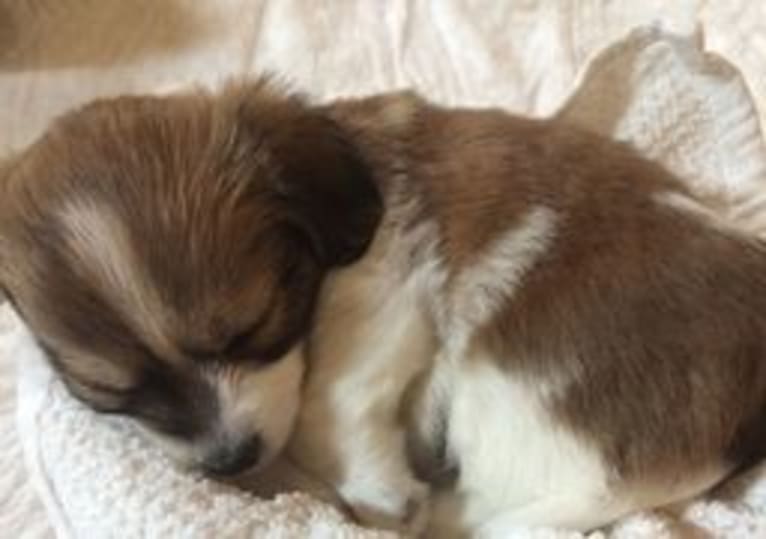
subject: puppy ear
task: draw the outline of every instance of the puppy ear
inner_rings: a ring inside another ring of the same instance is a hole
[[[369,169],[352,143],[334,122],[318,113],[309,111],[301,118],[285,127],[276,149],[283,172],[279,178],[278,192],[288,202],[299,225],[311,238],[318,253],[331,265],[345,264],[354,261],[363,254],[373,237],[382,213],[382,200]]]
[[[352,262],[362,255],[373,238],[382,214],[382,198],[372,178],[372,173],[346,132],[321,110],[305,105],[299,98],[282,96],[267,84],[261,83],[252,91],[245,106],[240,110],[251,134],[269,148],[278,168],[272,187],[278,199],[283,203],[290,225],[296,227],[309,239],[320,261],[329,266],[343,265]]]

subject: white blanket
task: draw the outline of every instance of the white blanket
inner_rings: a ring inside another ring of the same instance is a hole
[[[484,2],[480,10],[459,2],[329,2],[273,1],[167,2],[159,14],[109,4],[110,8],[71,9],[40,0],[12,10],[11,24],[28,32],[10,36],[18,40],[11,54],[0,55],[0,98],[10,106],[0,108],[0,145],[19,146],[37,134],[54,113],[92,96],[186,81],[215,83],[225,76],[271,68],[287,74],[300,87],[322,97],[414,86],[430,98],[449,103],[491,104],[538,115],[559,112],[572,121],[631,142],[693,181],[732,222],[758,235],[766,231],[766,156],[758,122],[759,112],[748,88],[764,89],[761,74],[745,83],[737,69],[722,59],[703,54],[703,36],[670,37],[651,27],[622,39],[628,27],[655,19],[657,2],[546,2]],[[0,307],[0,375],[9,372],[9,360],[15,360],[19,371],[17,423],[21,448],[11,434],[9,419],[13,413],[7,376],[0,379],[0,529],[3,536],[48,536],[52,527],[61,537],[374,537],[382,535],[353,526],[334,510],[302,494],[285,494],[270,502],[175,470],[121,422],[98,417],[69,398],[8,308]],[[766,465],[752,471],[675,515],[660,512],[630,517],[607,533],[616,537],[662,537],[706,530],[719,537],[766,537]],[[688,34],[696,17],[718,20],[717,45],[745,65],[764,68],[738,39],[725,39],[719,30],[740,21],[755,36],[766,37],[759,25],[766,22],[753,4],[740,2],[743,16],[721,6],[699,11],[694,1],[683,1],[661,14],[667,26]],[[26,484],[27,473],[48,510],[46,518]],[[559,537],[555,531],[519,531],[519,536]],[[0,0],[0,48],[9,42],[2,38],[4,3]],[[593,54],[609,42],[616,43],[593,59]],[[25,28],[18,21],[34,22]]]

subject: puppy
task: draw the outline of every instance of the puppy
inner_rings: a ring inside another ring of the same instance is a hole
[[[300,347],[310,328],[315,299],[324,275],[331,268],[357,258],[367,246],[381,213],[381,199],[353,145],[326,115],[272,89],[265,81],[231,88],[217,96],[192,93],[171,97],[127,97],[96,102],[60,118],[39,141],[6,164],[0,186],[0,282],[73,394],[96,410],[130,416],[182,463],[217,475],[232,475],[269,460],[284,446],[294,424],[305,365]]]
[[[699,494],[764,453],[766,261],[763,245],[716,220],[672,174],[628,148],[552,120],[525,120],[497,110],[443,109],[406,92],[315,106],[262,81],[228,88],[219,95],[197,93],[101,101],[65,116],[5,169],[0,200],[0,280],[73,394],[99,411],[129,415],[182,462],[218,475],[234,474],[285,454],[335,489],[362,522],[418,534],[429,524],[429,482],[436,485],[431,530],[433,535],[473,533],[501,537],[514,527],[543,525],[589,530],[632,511],[669,504]]]

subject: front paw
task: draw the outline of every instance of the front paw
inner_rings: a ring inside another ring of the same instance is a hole
[[[427,484],[409,478],[399,484],[383,485],[363,485],[357,484],[352,488],[342,488],[343,497],[349,504],[354,515],[359,522],[366,526],[394,531],[409,537],[418,537],[422,536],[427,527],[430,514],[430,492]]]

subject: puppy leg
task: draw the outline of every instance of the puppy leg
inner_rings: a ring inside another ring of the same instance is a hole
[[[426,484],[416,479],[409,466],[406,453],[405,429],[399,414],[406,389],[416,375],[427,367],[433,357],[433,341],[427,325],[407,297],[394,296],[384,302],[376,303],[368,310],[357,307],[355,320],[348,321],[332,314],[351,312],[350,308],[332,309],[321,320],[325,321],[311,345],[312,364],[298,425],[290,443],[290,452],[301,465],[309,468],[334,487],[362,523],[412,534],[420,533],[427,521],[429,489]]]
[[[341,497],[351,506],[351,510],[362,523],[375,527],[393,530],[413,535],[419,535],[427,524],[429,512],[428,507],[429,487],[415,478],[409,468],[404,449],[404,434],[402,429],[388,428],[378,424],[378,428],[370,427],[355,430],[354,450],[346,454],[346,474],[338,488]]]
[[[414,477],[406,460],[404,432],[397,422],[395,396],[373,384],[356,386],[358,391],[363,391],[365,400],[361,400],[362,395],[349,395],[350,389],[344,391],[345,397],[363,403],[364,409],[350,409],[348,405],[342,407],[332,396],[335,391],[313,395],[305,407],[288,449],[289,453],[301,466],[333,487],[354,515],[362,524],[417,535],[427,523],[429,488]]]

